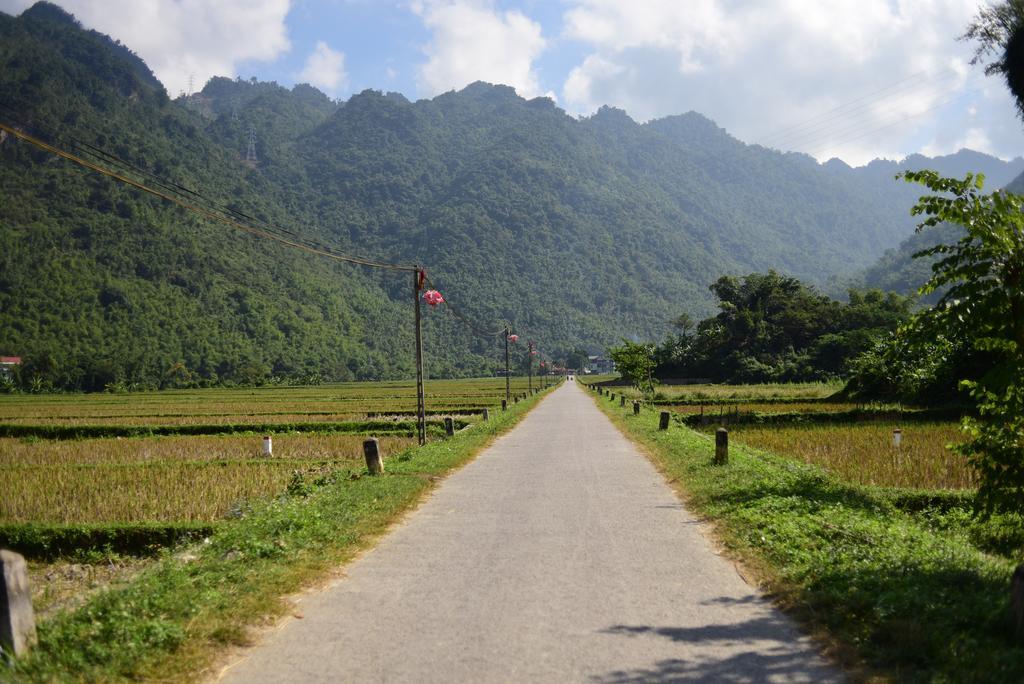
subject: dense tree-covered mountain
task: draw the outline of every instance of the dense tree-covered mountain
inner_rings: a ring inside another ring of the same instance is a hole
[[[908,210],[915,195],[894,181],[885,162],[858,169],[743,144],[695,112],[642,124],[609,107],[581,120],[567,115],[546,98],[524,100],[510,88],[480,83],[424,101],[367,90],[340,104],[304,84],[288,90],[273,83],[215,78],[199,93],[171,101],[144,63],[125,47],[78,26],[68,14],[42,2],[16,18],[0,14],[0,119],[58,138],[61,145],[95,155],[92,145],[149,174],[201,193],[199,201],[229,208],[349,252],[391,261],[425,264],[432,279],[468,316],[490,329],[509,319],[556,356],[580,346],[598,351],[621,338],[661,338],[679,313],[706,316],[714,307],[708,286],[722,275],[774,269],[816,283],[866,267],[913,232]],[[405,276],[331,262],[216,225],[6,136],[0,148],[0,353],[26,356],[36,371],[63,386],[94,388],[121,381],[160,384],[281,377],[390,377],[409,373],[411,284]],[[490,372],[498,357],[496,340],[477,337],[440,309],[427,317],[429,373]],[[1004,162],[983,155],[970,159],[988,173],[1012,173]],[[245,162],[250,131],[255,132],[258,163]]]
[[[965,235],[961,228],[948,224],[941,224],[908,236],[898,247],[887,250],[877,262],[848,282],[857,286],[887,290],[905,294],[913,294],[928,280],[932,272],[931,267],[937,257],[913,258],[915,254],[939,244],[953,244]],[[955,156],[935,159],[929,167],[948,177],[962,178],[968,173],[979,173],[971,170],[970,163],[977,161],[975,153],[963,150]],[[992,169],[999,172],[985,177],[984,188],[987,193],[1000,188],[1016,194],[1024,194],[1024,173],[1009,178],[1001,169]],[[939,294],[935,292],[924,299],[928,304],[937,301]],[[923,193],[920,186],[911,185],[915,198]],[[956,163],[941,165],[939,160],[952,160],[960,156]],[[1010,163],[1005,170],[1016,170],[1018,159]],[[975,164],[975,169],[984,168],[981,164]]]

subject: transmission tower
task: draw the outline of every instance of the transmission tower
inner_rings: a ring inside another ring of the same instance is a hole
[[[251,125],[248,134],[248,147],[246,157],[246,161],[254,164],[258,162],[256,151],[256,134],[254,126]]]
[[[194,76],[190,74],[188,80],[188,87],[187,94],[189,98],[193,94],[194,80]]]

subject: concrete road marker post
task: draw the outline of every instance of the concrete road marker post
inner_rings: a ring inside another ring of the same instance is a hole
[[[370,475],[376,475],[383,472],[383,462],[379,450],[379,443],[377,438],[370,438],[363,441],[363,447],[364,455],[368,471]]]
[[[26,653],[36,642],[36,633],[34,615],[32,607],[27,566],[24,557],[12,551],[0,548],[0,572],[2,579],[0,586],[0,643],[6,651],[17,657]]]
[[[716,429],[716,438],[715,442],[716,446],[713,464],[717,465],[724,465],[728,463],[728,430],[723,427]]]

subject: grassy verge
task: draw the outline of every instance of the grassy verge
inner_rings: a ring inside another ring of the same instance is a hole
[[[1009,580],[1016,562],[994,552],[1007,534],[1012,538],[1020,528],[1019,521],[980,523],[961,509],[932,508],[923,495],[921,510],[899,507],[899,498],[882,489],[853,485],[833,478],[817,467],[735,445],[731,446],[729,465],[711,466],[714,445],[708,437],[674,424],[668,431],[658,431],[658,412],[646,409],[638,416],[610,401],[596,402],[626,434],[644,446],[654,462],[679,489],[691,508],[710,519],[722,543],[754,573],[767,591],[811,629],[825,634],[834,645],[835,654],[860,679],[876,678],[905,682],[1024,682],[1024,649],[1014,642],[1008,616]],[[1020,548],[1009,544],[1010,557]]]
[[[64,613],[39,625],[39,646],[7,673],[17,681],[104,681],[134,679],[166,679],[191,681],[209,674],[208,669],[225,646],[247,644],[250,628],[275,618],[287,609],[286,595],[318,581],[369,544],[425,494],[440,477],[467,462],[498,435],[508,430],[535,404],[540,395],[492,414],[492,419],[456,434],[454,438],[404,452],[385,463],[386,475],[373,477],[346,470],[290,486],[287,494],[255,506],[238,520],[222,523],[203,544],[169,553],[126,585],[101,592],[73,612]]]

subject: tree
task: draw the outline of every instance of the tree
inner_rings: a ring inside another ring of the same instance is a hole
[[[992,355],[993,361],[988,371],[976,378],[964,378],[961,384],[977,405],[978,415],[965,417],[962,425],[970,440],[956,447],[979,472],[978,508],[986,515],[998,511],[1024,511],[1024,212],[1024,197],[998,191],[987,196],[981,193],[984,177],[968,174],[963,181],[940,177],[935,171],[904,172],[904,179],[924,185],[937,195],[923,196],[911,212],[928,217],[918,226],[918,231],[946,222],[961,225],[967,234],[954,245],[941,244],[914,256],[943,255],[933,266],[932,278],[919,290],[924,295],[947,288],[935,307],[919,315],[922,331],[936,335],[963,337],[975,349]]]
[[[1010,90],[1017,102],[1018,114],[1024,118],[1024,0],[1007,0],[1000,4],[982,8],[968,26],[966,32],[961,36],[961,40],[973,40],[978,42],[971,64],[977,64],[992,59],[985,67],[986,75],[1002,74],[1006,80]]]
[[[621,346],[609,349],[609,355],[616,364],[616,368],[622,377],[630,381],[633,386],[646,394],[653,394],[654,388],[653,371],[655,367],[654,344],[640,344],[624,340]]]

